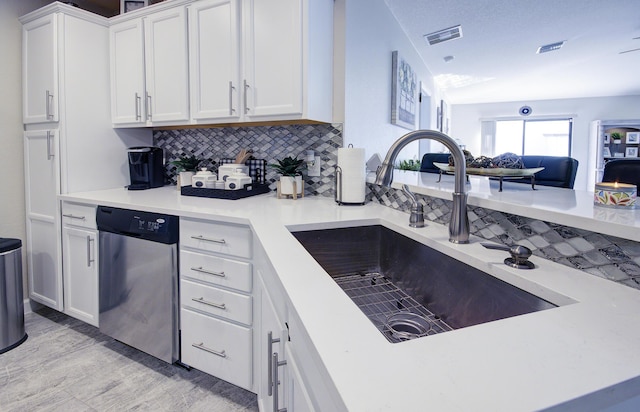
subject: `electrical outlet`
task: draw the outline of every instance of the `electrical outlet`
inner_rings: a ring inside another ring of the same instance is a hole
[[[308,164],[307,171],[308,176],[313,177],[319,177],[321,174],[321,157],[319,156],[315,156],[315,160],[312,164]]]

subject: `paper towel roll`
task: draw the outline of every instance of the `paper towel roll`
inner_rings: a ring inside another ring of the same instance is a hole
[[[340,203],[349,203],[362,204],[365,200],[365,149],[349,147],[347,148],[339,148],[337,164],[340,172],[338,177],[336,191],[336,200]]]

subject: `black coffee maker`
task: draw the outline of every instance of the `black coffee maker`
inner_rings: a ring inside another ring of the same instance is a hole
[[[163,150],[158,147],[133,147],[128,149],[128,157],[131,183],[128,187],[129,190],[141,190],[160,187],[164,186],[164,175]]]

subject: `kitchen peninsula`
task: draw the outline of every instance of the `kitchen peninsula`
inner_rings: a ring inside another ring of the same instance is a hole
[[[640,356],[635,349],[640,338],[640,296],[637,290],[535,257],[530,258],[537,267],[529,271],[513,269],[502,264],[505,252],[484,249],[475,236],[468,246],[449,243],[446,226],[428,222],[425,229],[409,229],[407,213],[372,203],[355,207],[338,206],[327,197],[308,197],[296,200],[279,200],[271,193],[237,201],[207,199],[181,196],[174,186],[164,188],[135,192],[119,189],[61,195],[61,201],[92,205],[102,205],[173,214],[189,219],[208,220],[249,226],[254,237],[254,253],[265,258],[256,260],[254,288],[263,280],[276,306],[285,305],[283,315],[301,379],[310,404],[317,410],[379,411],[418,410],[428,405],[436,410],[531,410],[552,409],[589,410],[602,409],[624,402],[638,404],[640,395]],[[290,231],[367,225],[380,224],[556,304],[557,308],[487,323],[396,344],[389,343],[290,233]],[[499,194],[492,193],[492,184],[471,179],[469,203],[558,220],[567,225],[570,214],[576,218],[570,222],[595,228],[606,223],[619,227],[632,224],[617,223],[614,215],[607,219],[587,216],[586,196],[575,192],[575,211],[565,205],[554,207],[550,199],[546,204],[539,199],[547,190],[531,191],[530,186],[505,183],[505,190]],[[430,176],[396,173],[394,185],[407,182],[416,192],[446,198],[448,189],[430,186]],[[633,239],[632,230],[615,235]],[[258,382],[261,366],[255,365],[254,376]],[[475,188],[487,184],[485,197]],[[253,356],[259,360],[261,348],[256,345]],[[255,318],[260,319],[259,306],[254,305]],[[258,390],[259,400],[267,397]]]

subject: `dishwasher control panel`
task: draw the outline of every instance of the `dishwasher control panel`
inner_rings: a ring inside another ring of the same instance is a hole
[[[179,218],[176,216],[143,211],[132,210],[103,206],[98,206],[96,216],[96,221],[98,230],[128,236],[141,238],[147,240],[168,244],[177,243],[179,235],[178,229],[179,225]]]
[[[133,233],[165,233],[169,230],[169,226],[166,219],[162,217],[152,216],[150,220],[148,216],[134,215],[131,220],[129,229]]]

